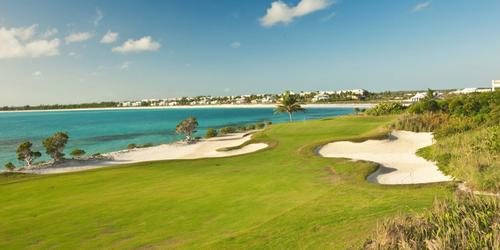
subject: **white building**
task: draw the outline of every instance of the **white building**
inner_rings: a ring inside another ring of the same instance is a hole
[[[312,99],[313,102],[324,101],[329,100],[329,95],[325,94],[320,94],[322,93],[315,95]]]
[[[500,80],[492,80],[492,91],[496,91],[494,90],[498,88],[500,89]]]
[[[414,95],[414,96],[410,98],[410,102],[414,102],[413,103],[417,102],[426,98],[427,94],[428,93],[422,92],[420,93],[418,93]]]
[[[488,92],[492,91],[492,89],[488,89],[472,88],[463,88],[465,89],[457,90],[449,93],[454,94],[467,94],[479,92]],[[493,84],[492,87],[493,89]]]

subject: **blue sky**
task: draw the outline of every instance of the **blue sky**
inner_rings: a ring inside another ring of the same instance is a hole
[[[2,0],[0,4],[0,105],[13,105],[80,102],[153,98],[189,95],[223,95],[270,92],[280,92],[284,90],[332,90],[350,88],[364,88],[371,91],[488,86],[489,81],[500,76],[500,0],[435,0],[431,1],[395,0],[362,1],[350,0],[288,0],[280,2],[269,0],[236,1],[232,0],[124,1]],[[109,32],[107,39],[102,38]]]

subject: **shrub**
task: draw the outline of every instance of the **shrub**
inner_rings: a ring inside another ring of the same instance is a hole
[[[216,137],[218,135],[218,131],[217,130],[212,128],[208,128],[205,135],[205,138],[209,138]]]
[[[405,108],[401,103],[393,102],[386,102],[384,103],[380,103],[376,105],[376,106],[372,108],[367,110],[366,112],[368,115],[372,115],[377,116],[384,115],[397,114],[402,113],[405,109]]]
[[[4,167],[6,170],[11,171],[15,170],[16,166],[11,162],[9,162],[5,164]]]
[[[58,132],[56,133],[50,137],[46,138],[43,142],[43,144],[46,149],[46,153],[50,155],[54,160],[54,161],[58,161],[64,157],[64,153],[62,153],[62,152],[68,141],[69,137],[65,132]]]
[[[256,127],[255,124],[251,124],[249,125],[248,125],[244,128],[247,130],[255,130]]]
[[[411,105],[408,109],[408,112],[417,114],[421,114],[425,112],[439,112],[437,111],[441,110],[440,105],[437,100],[431,99],[427,99],[420,101]]]
[[[255,126],[256,129],[263,129],[265,126],[265,124],[263,123],[256,123]]]
[[[70,155],[74,157],[75,158],[81,157],[82,156],[86,154],[86,152],[84,150],[80,149],[75,149],[71,151]]]
[[[220,129],[220,133],[223,134],[235,133],[237,131],[235,127],[229,126],[228,127],[224,127]]]
[[[134,149],[139,147],[135,144],[133,142],[132,144],[128,144],[127,148],[130,149]]]
[[[500,191],[500,125],[492,127],[487,127],[453,135],[438,139],[436,143],[430,147],[429,151],[425,155],[430,159],[437,162],[440,169],[444,172],[466,182],[468,186],[476,189],[493,191],[496,192]]]
[[[412,114],[406,114],[398,118],[396,122],[391,125],[391,128],[395,129],[412,131],[415,132],[431,132],[438,128],[444,124],[449,120],[449,115],[440,113],[434,114],[436,113],[425,113],[420,115]]]
[[[401,216],[388,220],[379,227],[372,239],[367,240],[364,245],[364,249],[498,249],[500,242],[499,228],[500,222],[500,210],[499,199],[495,197],[487,197],[475,196],[471,194],[460,194],[454,199],[450,199],[443,201],[435,201],[432,209],[421,214]]]

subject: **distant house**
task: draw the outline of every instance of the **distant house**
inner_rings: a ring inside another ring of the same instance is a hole
[[[500,80],[492,80],[492,91],[496,91],[494,90],[498,88],[500,89]]]
[[[414,103],[419,101],[425,99],[427,95],[427,93],[423,92],[419,93],[417,93],[412,97],[410,98],[410,102]]]
[[[312,99],[312,102],[324,101],[329,100],[330,96],[329,98],[329,95],[320,93],[320,94],[315,95]]]
[[[476,88],[463,88],[465,89],[457,90],[449,93],[452,94],[467,94],[479,92],[488,92],[492,91],[492,89]]]

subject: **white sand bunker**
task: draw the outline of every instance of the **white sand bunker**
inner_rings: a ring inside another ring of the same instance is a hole
[[[435,164],[420,157],[415,154],[418,149],[424,147],[431,145],[433,138],[431,133],[419,133],[404,131],[393,131],[389,139],[379,140],[370,140],[359,143],[345,141],[330,143],[324,146],[319,150],[319,154],[324,157],[341,158],[349,158],[355,160],[363,160],[375,162],[382,165],[375,172],[368,176],[367,181],[383,184],[407,184],[428,183],[450,181],[451,178],[443,174]]]
[[[251,139],[251,135],[243,133],[234,134],[202,140],[196,143],[191,144],[181,143],[164,144],[158,146],[128,150],[123,150],[102,155],[113,160],[67,160],[53,167],[24,170],[25,173],[48,174],[62,173],[80,171],[116,165],[142,162],[166,160],[208,158],[234,156],[254,152],[269,147],[264,143],[255,143],[243,146],[243,147],[227,151],[218,151],[218,149],[230,147],[235,147],[243,144]]]

